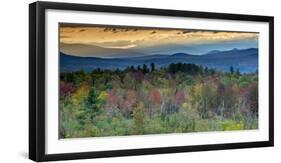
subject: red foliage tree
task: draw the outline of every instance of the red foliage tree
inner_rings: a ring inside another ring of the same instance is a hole
[[[136,94],[134,90],[130,89],[129,90],[128,89],[124,98],[123,106],[123,110],[127,113],[128,111],[129,113],[133,111],[131,110],[135,107],[136,103]]]
[[[174,101],[176,105],[180,105],[185,102],[185,93],[182,91],[177,90],[174,96]]]
[[[73,91],[73,84],[71,83],[64,82],[60,82],[60,96],[69,96]]]
[[[107,98],[107,102],[108,106],[112,108],[117,107],[118,103],[118,95],[114,93],[116,92],[112,91],[110,93],[109,91]]]
[[[158,105],[162,103],[162,98],[161,93],[157,90],[159,89],[153,89],[150,93],[150,101],[154,104]]]

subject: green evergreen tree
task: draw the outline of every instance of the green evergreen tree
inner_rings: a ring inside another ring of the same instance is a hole
[[[204,73],[208,75],[209,74],[209,70],[207,66],[206,68],[205,66]]]
[[[89,92],[86,103],[87,108],[86,111],[91,118],[92,120],[93,118],[96,114],[97,114],[101,112],[101,107],[100,109],[99,104],[98,95],[95,88],[94,87],[91,87],[90,91],[89,89]]]
[[[155,64],[153,63],[151,63],[151,72],[155,71]]]
[[[149,71],[146,64],[143,64],[143,68],[142,69],[143,73],[148,73]]]
[[[137,69],[139,71],[141,71],[141,68],[138,64]]]
[[[233,66],[230,66],[230,73],[233,74],[234,74],[234,70]]]
[[[130,67],[131,71],[135,72],[136,70],[134,66],[132,66]]]
[[[169,65],[168,70],[169,73],[175,73],[177,71],[176,66],[177,65],[173,63]]]

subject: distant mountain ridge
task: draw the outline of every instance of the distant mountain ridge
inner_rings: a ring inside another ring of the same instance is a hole
[[[179,62],[196,64],[211,68],[215,68],[222,71],[229,71],[229,67],[232,66],[237,69],[241,72],[247,73],[256,71],[258,67],[258,48],[250,48],[248,49],[234,49],[226,51],[212,51],[203,55],[194,55],[186,53],[175,53],[171,55],[165,55],[161,54],[140,56],[134,57],[110,58],[88,57],[81,57],[69,55],[61,52],[60,55],[60,71],[65,72],[83,70],[89,72],[96,68],[113,70],[117,69],[124,69],[129,66],[136,66],[145,64],[149,65],[153,62],[157,68],[161,67],[165,67],[172,63],[177,63]]]
[[[108,57],[111,57],[117,54],[119,55],[117,56],[127,57],[132,56],[132,53],[135,56],[140,56],[144,55],[144,54],[134,50],[129,49],[115,48],[106,48],[99,46],[83,44],[65,44],[61,43],[60,46],[61,52],[66,54],[70,54],[74,56],[89,57],[93,57],[92,52],[96,52],[94,53],[97,54]]]

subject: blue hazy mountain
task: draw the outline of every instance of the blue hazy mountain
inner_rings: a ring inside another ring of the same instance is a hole
[[[258,68],[258,48],[250,48],[248,49],[234,49],[226,51],[213,50],[203,55],[195,55],[184,53],[177,53],[170,55],[154,54],[156,55],[148,55],[136,57],[109,58],[89,57],[81,57],[60,53],[60,68],[61,72],[65,72],[83,70],[88,72],[93,70],[97,68],[114,70],[118,68],[122,70],[129,66],[136,66],[145,64],[149,65],[153,62],[157,68],[166,67],[170,64],[179,62],[196,64],[211,68],[215,68],[222,71],[229,71],[230,66],[232,66],[236,69],[239,69],[239,71],[244,73],[255,72]]]

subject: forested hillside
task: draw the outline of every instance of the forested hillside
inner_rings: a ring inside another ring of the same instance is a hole
[[[148,65],[136,66],[132,65],[123,70],[104,70],[97,68],[90,72],[79,71],[71,72],[60,72],[60,100],[59,106],[60,120],[60,138],[92,137],[103,136],[117,136],[147,134],[178,133],[233,130],[258,129],[258,79],[257,72],[253,73],[240,73],[240,71],[230,67],[228,72],[224,72],[194,64],[178,63],[173,63],[165,68],[159,68],[153,63]]]

